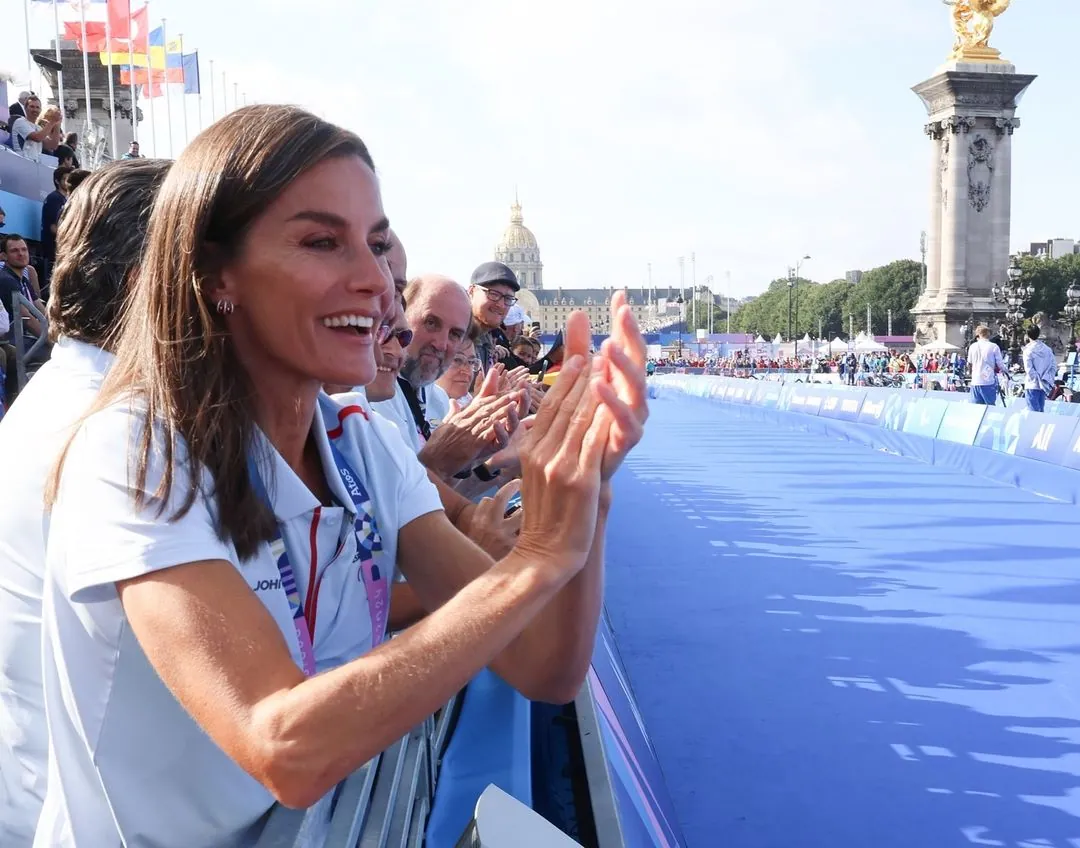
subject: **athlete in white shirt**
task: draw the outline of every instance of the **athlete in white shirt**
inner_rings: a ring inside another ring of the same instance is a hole
[[[524,518],[517,547],[495,563],[450,525],[419,466],[396,453],[385,425],[319,396],[321,385],[365,385],[374,378],[373,333],[393,294],[385,257],[388,227],[371,158],[356,136],[296,108],[259,105],[236,110],[204,131],[180,154],[161,190],[115,360],[91,414],[74,436],[51,481],[43,644],[51,774],[35,846],[250,845],[273,801],[305,808],[313,845],[326,821],[329,794],[336,784],[429,715],[488,664],[528,698],[563,702],[576,696],[590,663],[603,586],[603,540],[612,476],[642,434],[645,416],[644,344],[622,292],[613,297],[613,336],[601,354],[588,362],[589,322],[578,312],[567,323],[567,359],[522,450]],[[391,579],[400,567],[430,614],[391,642],[383,640]]]
[[[970,346],[967,357],[970,369],[970,384],[973,403],[988,405],[995,405],[997,400],[998,386],[997,374],[1005,372],[1006,368],[999,347],[990,340],[990,330],[985,326],[979,326],[976,331],[976,341]]]
[[[43,502],[45,481],[75,422],[94,400],[113,355],[101,348],[122,311],[129,272],[139,258],[154,196],[170,164],[162,160],[142,160],[138,163],[104,166],[89,177],[67,204],[61,231],[49,305],[50,336],[55,343],[50,360],[34,376],[0,424],[0,455],[5,457],[0,499],[0,785],[0,846],[19,848],[31,845],[46,787],[48,742],[42,685],[41,630],[45,551]]]

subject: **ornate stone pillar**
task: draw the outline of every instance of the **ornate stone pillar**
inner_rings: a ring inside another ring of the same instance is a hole
[[[1004,281],[1009,262],[1011,225],[1011,136],[1020,121],[1015,116],[1018,101],[1035,76],[1016,74],[1014,66],[1006,63],[951,63],[914,89],[927,108],[931,120],[925,129],[932,142],[932,158],[927,263],[927,287],[914,310],[918,342],[942,337],[959,346],[963,342],[962,325],[973,313],[978,318],[987,318],[1002,309],[990,299],[991,287]]]
[[[925,296],[935,295],[940,286],[941,252],[941,222],[943,202],[943,181],[948,165],[947,158],[950,147],[945,138],[945,129],[939,120],[926,125],[923,130],[931,140],[930,207],[930,224],[927,230],[926,261],[927,266]]]

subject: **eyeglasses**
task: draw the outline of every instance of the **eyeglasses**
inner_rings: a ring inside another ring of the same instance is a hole
[[[463,355],[455,355],[451,361],[452,366],[458,368],[467,368],[474,372],[480,371],[480,360],[475,357],[467,357]]]
[[[501,302],[508,307],[515,305],[518,301],[517,297],[513,295],[505,294],[493,289],[487,288],[485,292],[487,298],[490,302],[495,303]]]
[[[408,347],[412,340],[414,335],[413,330],[406,328],[394,329],[390,324],[381,324],[376,334],[376,342],[381,345],[386,343],[391,338],[396,338],[399,344],[403,349]]]

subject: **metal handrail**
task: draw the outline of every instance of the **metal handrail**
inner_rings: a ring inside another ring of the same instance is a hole
[[[17,391],[21,391],[25,386],[27,381],[26,368],[27,361],[32,359],[39,351],[43,351],[48,343],[48,321],[45,315],[37,308],[33,302],[27,299],[19,292],[14,292],[12,302],[12,341],[15,351],[15,364],[17,379]],[[42,324],[42,331],[28,350],[23,351],[24,335],[22,312],[23,307]]]
[[[428,816],[433,804],[440,757],[448,736],[460,692],[435,716],[430,717],[381,754],[377,756],[340,783],[335,791],[334,803],[327,833],[326,848],[380,848],[413,846],[419,848],[423,845]],[[293,848],[297,846],[306,810],[296,810],[277,805],[270,811],[256,848]]]

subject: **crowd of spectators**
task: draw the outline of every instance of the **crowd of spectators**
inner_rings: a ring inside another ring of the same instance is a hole
[[[856,374],[961,374],[966,366],[964,353],[917,352],[911,353],[895,350],[859,353],[849,352],[818,356],[809,354],[796,356],[776,356],[756,355],[738,350],[732,356],[700,355],[674,355],[653,360],[656,366],[704,368],[726,372],[744,371],[830,373],[840,374],[845,377]]]
[[[0,418],[0,448],[7,473],[0,506],[0,845],[251,845],[275,802],[308,809],[304,832],[318,845],[337,783],[427,717],[486,666],[528,698],[562,703],[575,698],[590,664],[602,597],[605,531],[614,472],[641,437],[646,416],[645,343],[622,292],[613,296],[611,337],[595,352],[586,316],[574,312],[553,348],[543,353],[517,303],[518,280],[506,265],[481,262],[465,285],[439,274],[408,275],[404,243],[389,227],[371,154],[357,136],[294,107],[252,106],[231,113],[200,134],[174,163],[140,158],[97,169],[76,191],[59,191],[54,268],[44,316],[52,354]],[[5,287],[42,306],[24,240],[8,236]]]

